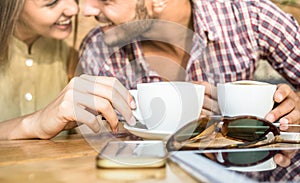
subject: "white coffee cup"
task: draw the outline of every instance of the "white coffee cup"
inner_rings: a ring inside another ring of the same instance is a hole
[[[130,90],[130,92],[135,99],[137,105],[137,109],[132,111],[134,115],[138,121],[146,125],[149,130],[154,130],[168,132],[172,133],[177,129],[181,127],[189,122],[198,118],[201,112],[203,104],[205,90],[205,86],[191,83],[189,82],[157,82],[153,83],[142,83],[137,85],[137,90]]]
[[[224,84],[219,83],[217,86],[218,98],[219,107],[223,116],[229,116],[250,115],[255,116],[263,118],[272,110],[274,103],[273,97],[277,87],[276,85],[270,84],[265,82],[251,81],[247,80],[238,81],[229,83],[222,83]]]

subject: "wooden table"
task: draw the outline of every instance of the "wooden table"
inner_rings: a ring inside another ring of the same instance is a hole
[[[168,182],[183,182],[192,183],[199,182],[183,170],[176,164],[168,160],[166,167],[161,168],[124,170],[125,169],[97,169],[95,163],[96,157],[99,151],[111,140],[136,140],[139,138],[132,135],[122,127],[116,135],[109,132],[109,127],[103,125],[99,134],[92,134],[84,135],[78,134],[59,136],[50,140],[22,140],[0,141],[0,183],[8,182],[13,183],[24,183],[28,182],[32,183],[37,182],[37,183],[46,182],[52,183],[59,182],[87,182],[91,183],[98,182]],[[293,147],[300,150],[299,144],[273,144],[273,148]],[[293,132],[300,132],[298,128]]]
[[[108,169],[97,169],[95,166],[95,158],[97,154],[97,150],[80,135],[78,134],[57,137],[51,140],[26,140],[0,141],[0,182],[22,183],[27,182],[47,182],[51,183],[56,182],[87,182],[91,183],[96,182],[170,182],[198,182],[186,173],[175,164],[171,162],[168,162],[166,167],[162,168],[154,169],[123,170],[119,169],[114,170]],[[102,133],[104,134],[93,137],[96,144],[103,147],[107,141],[111,138],[111,134],[107,133]],[[125,139],[131,137],[124,135],[126,133],[120,132],[116,138]]]

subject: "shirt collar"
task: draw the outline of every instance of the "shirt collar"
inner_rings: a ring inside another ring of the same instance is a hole
[[[20,53],[28,55],[32,55],[36,53],[40,53],[40,50],[43,49],[44,49],[45,45],[49,43],[44,40],[47,39],[41,36],[35,40],[35,41],[31,47],[31,53],[28,53],[29,48],[27,44],[24,42],[18,39],[17,37],[13,36],[12,38],[12,42],[13,46],[17,48],[17,49]]]

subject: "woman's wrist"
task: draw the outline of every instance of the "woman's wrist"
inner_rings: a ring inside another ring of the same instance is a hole
[[[36,112],[31,114],[30,114],[26,116],[22,117],[21,123],[21,127],[24,134],[23,135],[24,138],[27,139],[35,138],[39,138],[38,115],[39,115],[38,112]]]
[[[41,138],[42,135],[40,126],[39,121],[40,112],[36,112],[31,114],[30,114],[14,119],[7,121],[8,130],[10,130],[10,132],[7,138],[10,139],[28,139]],[[15,124],[11,126],[10,124]]]

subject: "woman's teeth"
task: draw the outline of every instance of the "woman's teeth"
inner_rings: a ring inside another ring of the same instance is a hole
[[[69,20],[61,21],[62,22],[57,22],[54,24],[59,25],[67,25],[71,23],[71,22],[70,18]]]

